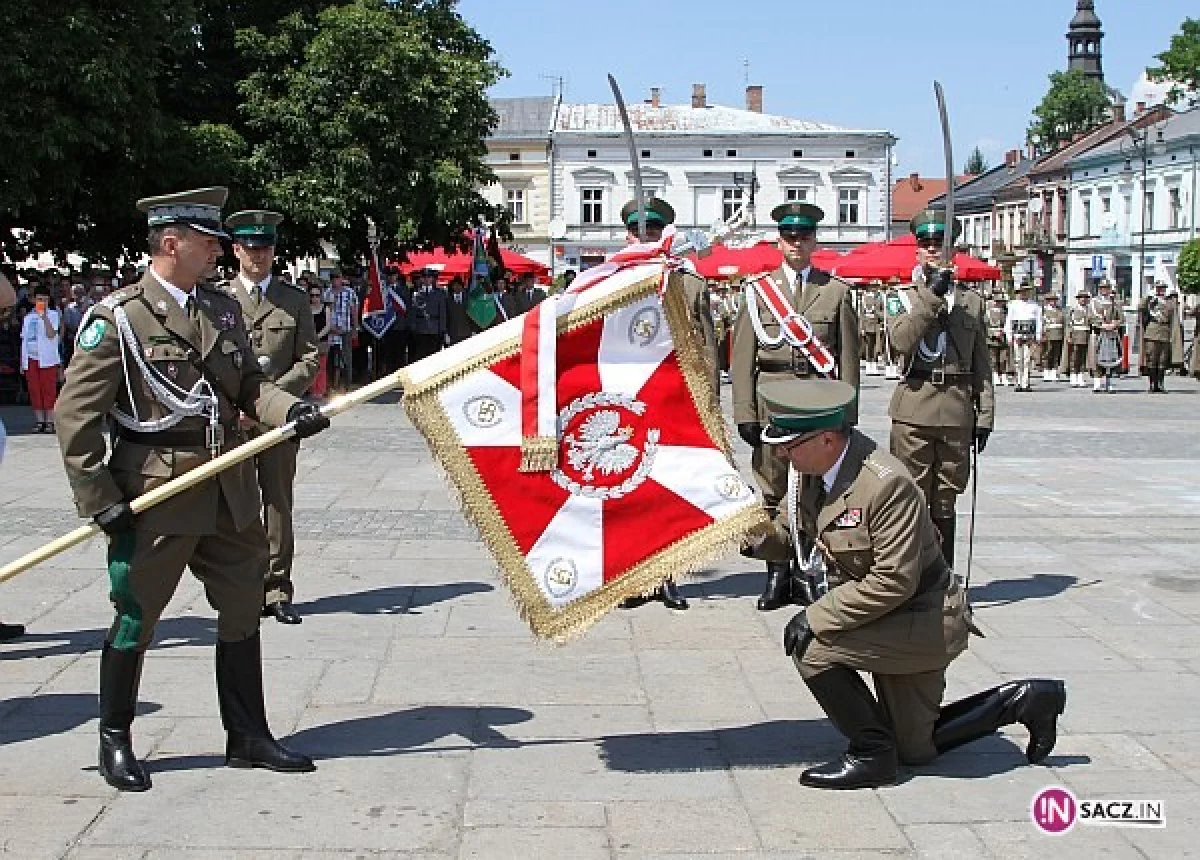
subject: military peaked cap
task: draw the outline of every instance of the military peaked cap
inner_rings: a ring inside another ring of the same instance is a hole
[[[759,395],[768,410],[769,422],[761,437],[764,443],[774,445],[785,444],[803,436],[820,431],[841,429],[846,423],[848,410],[858,398],[854,386],[839,380],[792,379],[764,382],[759,389]]]
[[[221,238],[230,238],[221,228],[221,210],[228,196],[228,189],[224,187],[209,187],[154,197],[142,198],[136,202],[137,209],[147,215],[149,227],[154,228],[176,225],[186,226],[203,233]]]
[[[276,242],[278,225],[285,219],[281,213],[265,210],[246,210],[234,213],[226,218],[225,224],[234,242],[249,248],[261,248],[273,246]]]

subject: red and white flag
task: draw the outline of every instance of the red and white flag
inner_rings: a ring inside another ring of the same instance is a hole
[[[478,527],[512,591],[519,610],[536,635],[561,641],[580,634],[627,596],[650,592],[668,576],[680,577],[735,546],[766,518],[754,493],[732,464],[726,430],[710,380],[713,375],[694,332],[684,295],[667,285],[670,264],[660,247],[636,246],[638,251],[610,260],[603,272],[582,277],[534,321],[518,317],[421,361],[404,370],[405,407],[461,496],[465,514]],[[538,469],[527,469],[529,435],[554,441],[552,456]]]

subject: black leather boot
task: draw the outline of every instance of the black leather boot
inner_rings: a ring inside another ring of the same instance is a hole
[[[757,610],[762,611],[771,611],[791,603],[792,597],[792,580],[789,562],[769,561],[767,565],[767,575],[764,589],[757,602]]]
[[[689,603],[679,590],[673,579],[665,579],[658,594],[659,598],[667,608],[674,610],[687,610],[689,607]]]
[[[308,772],[317,769],[310,758],[290,751],[275,740],[268,727],[263,694],[260,635],[256,634],[239,642],[218,642],[216,649],[216,679],[221,718],[227,733],[226,764],[233,767],[259,767],[281,772]]]
[[[1165,387],[1165,379],[1168,371],[1164,368],[1160,368],[1158,371],[1158,393],[1168,393]]]
[[[813,787],[832,789],[851,789],[875,787],[894,784],[898,773],[898,757],[892,728],[883,711],[858,673],[846,667],[838,666],[806,679],[806,684],[835,727],[850,740],[848,750],[837,760],[805,770],[800,777],[800,783]]]
[[[100,719],[99,772],[108,784],[122,791],[146,792],[151,786],[150,778],[132,750],[131,727],[135,712],[144,655],[142,650],[119,650],[106,642],[103,647],[100,666]]]
[[[1065,683],[1059,680],[1027,680],[1008,683],[944,706],[934,728],[934,745],[942,753],[993,733],[1002,726],[1020,723],[1030,731],[1026,754],[1029,763],[1036,764],[1045,759],[1056,743],[1056,718],[1065,710],[1066,698]]]
[[[949,566],[953,568],[956,527],[956,516],[932,518],[941,536],[941,546],[944,559]]]

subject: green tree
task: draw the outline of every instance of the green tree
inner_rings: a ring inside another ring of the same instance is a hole
[[[1106,118],[1110,105],[1104,86],[1077,69],[1064,72],[1054,72],[1049,76],[1050,88],[1041,102],[1033,111],[1033,119],[1028,128],[1026,140],[1040,154],[1052,152],[1071,140],[1075,135],[1092,129]]]
[[[1182,291],[1193,294],[1200,294],[1200,239],[1193,239],[1184,244],[1179,254],[1176,276],[1179,287]]]
[[[975,146],[969,155],[963,169],[964,174],[973,176],[983,174],[988,168],[988,164],[979,146]]]
[[[1147,74],[1150,80],[1159,82],[1168,81],[1172,83],[1168,96],[1169,104],[1175,104],[1187,98],[1190,105],[1200,103],[1200,20],[1188,18],[1182,23],[1180,31],[1172,37],[1169,48],[1155,57],[1162,65],[1147,68]]]
[[[460,243],[464,228],[481,215],[495,219],[501,215],[476,190],[494,179],[485,162],[486,138],[497,120],[484,92],[505,73],[493,60],[491,46],[463,21],[451,0],[356,0],[324,9],[313,19],[297,13],[283,18],[272,35],[250,27],[238,32],[239,51],[258,63],[239,86],[250,149],[244,164],[246,179],[261,190],[263,203],[288,214],[292,250],[312,250],[318,238],[331,241],[346,259],[364,250],[367,216],[377,221],[384,251]]]

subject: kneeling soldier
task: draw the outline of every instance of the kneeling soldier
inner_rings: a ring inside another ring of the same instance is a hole
[[[939,538],[920,490],[901,463],[847,423],[855,398],[854,388],[840,381],[768,382],[759,389],[771,418],[762,440],[778,449],[802,477],[789,509],[790,526],[777,522],[758,549],[794,548],[796,534],[812,538],[826,569],[828,590],[786,626],[783,645],[822,709],[851,743],[839,759],[804,771],[800,782],[819,788],[859,788],[886,785],[896,781],[899,764],[925,764],[941,753],[995,732],[999,727],[1020,722],[1030,731],[1026,756],[1031,763],[1041,762],[1055,745],[1057,716],[1065,709],[1065,684],[1056,680],[1013,681],[942,707],[946,666],[967,647],[968,625],[964,592],[942,555]],[[858,672],[872,674],[874,696]]]

